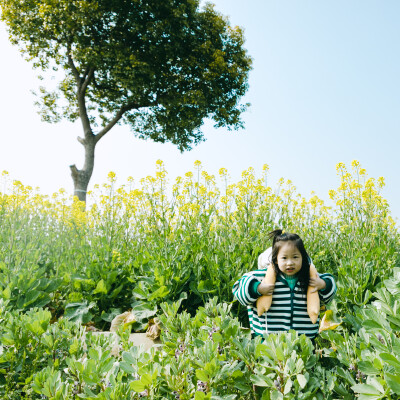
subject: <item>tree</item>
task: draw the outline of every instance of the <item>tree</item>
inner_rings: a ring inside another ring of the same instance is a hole
[[[43,71],[54,71],[59,80],[57,88],[52,90],[40,87],[37,104],[43,120],[54,124],[64,118],[73,122],[80,118],[83,129],[83,137],[77,137],[85,151],[84,167],[80,170],[74,165],[70,166],[76,195],[85,202],[87,188],[93,171],[96,143],[117,124],[128,124],[137,137],[176,144],[181,151],[187,150],[204,139],[200,129],[205,118],[211,118],[217,127],[242,128],[241,114],[247,106],[238,102],[248,89],[248,74],[251,68],[251,60],[243,46],[244,40],[241,28],[230,26],[228,20],[217,12],[210,3],[201,9],[198,0],[0,0],[2,12],[1,18],[7,25],[11,42],[19,46],[26,59],[33,62],[33,66]]]

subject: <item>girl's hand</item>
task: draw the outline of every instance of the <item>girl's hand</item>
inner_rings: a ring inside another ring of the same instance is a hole
[[[311,290],[311,293],[313,293],[326,288],[326,283],[322,278],[318,277],[319,278],[310,278],[309,281],[309,286],[313,287],[314,289]]]
[[[264,279],[260,284],[257,289],[260,294],[263,295],[272,295],[275,287],[275,284],[269,284],[264,282]]]

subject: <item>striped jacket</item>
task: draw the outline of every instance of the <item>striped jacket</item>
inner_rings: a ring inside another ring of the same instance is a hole
[[[265,313],[259,317],[257,313],[256,302],[259,295],[252,295],[251,287],[255,279],[260,282],[264,278],[267,268],[246,273],[233,285],[233,293],[237,300],[243,305],[247,306],[250,325],[253,336],[262,335],[266,332],[271,333],[286,331],[292,329],[310,338],[314,338],[318,335],[319,323],[319,318],[314,325],[310,319],[307,312],[306,294],[302,293],[299,282],[297,282],[293,290],[291,290],[286,280],[282,274],[278,275],[275,285],[270,309]],[[336,284],[332,275],[327,273],[319,275],[327,284],[326,289],[318,291],[322,305],[330,302],[336,293]]]

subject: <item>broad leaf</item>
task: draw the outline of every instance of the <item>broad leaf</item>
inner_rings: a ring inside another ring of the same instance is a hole
[[[385,379],[388,385],[393,392],[397,394],[400,394],[400,374],[397,374],[385,373]]]

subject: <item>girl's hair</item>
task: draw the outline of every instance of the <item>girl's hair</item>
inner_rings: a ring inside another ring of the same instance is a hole
[[[302,291],[306,293],[309,283],[310,259],[305,249],[304,244],[302,240],[297,234],[291,233],[284,233],[280,228],[269,233],[269,238],[272,239],[272,263],[277,276],[282,273],[279,269],[277,259],[279,251],[285,242],[292,242],[294,246],[298,249],[302,257],[302,265],[300,270],[298,273],[298,277]]]

